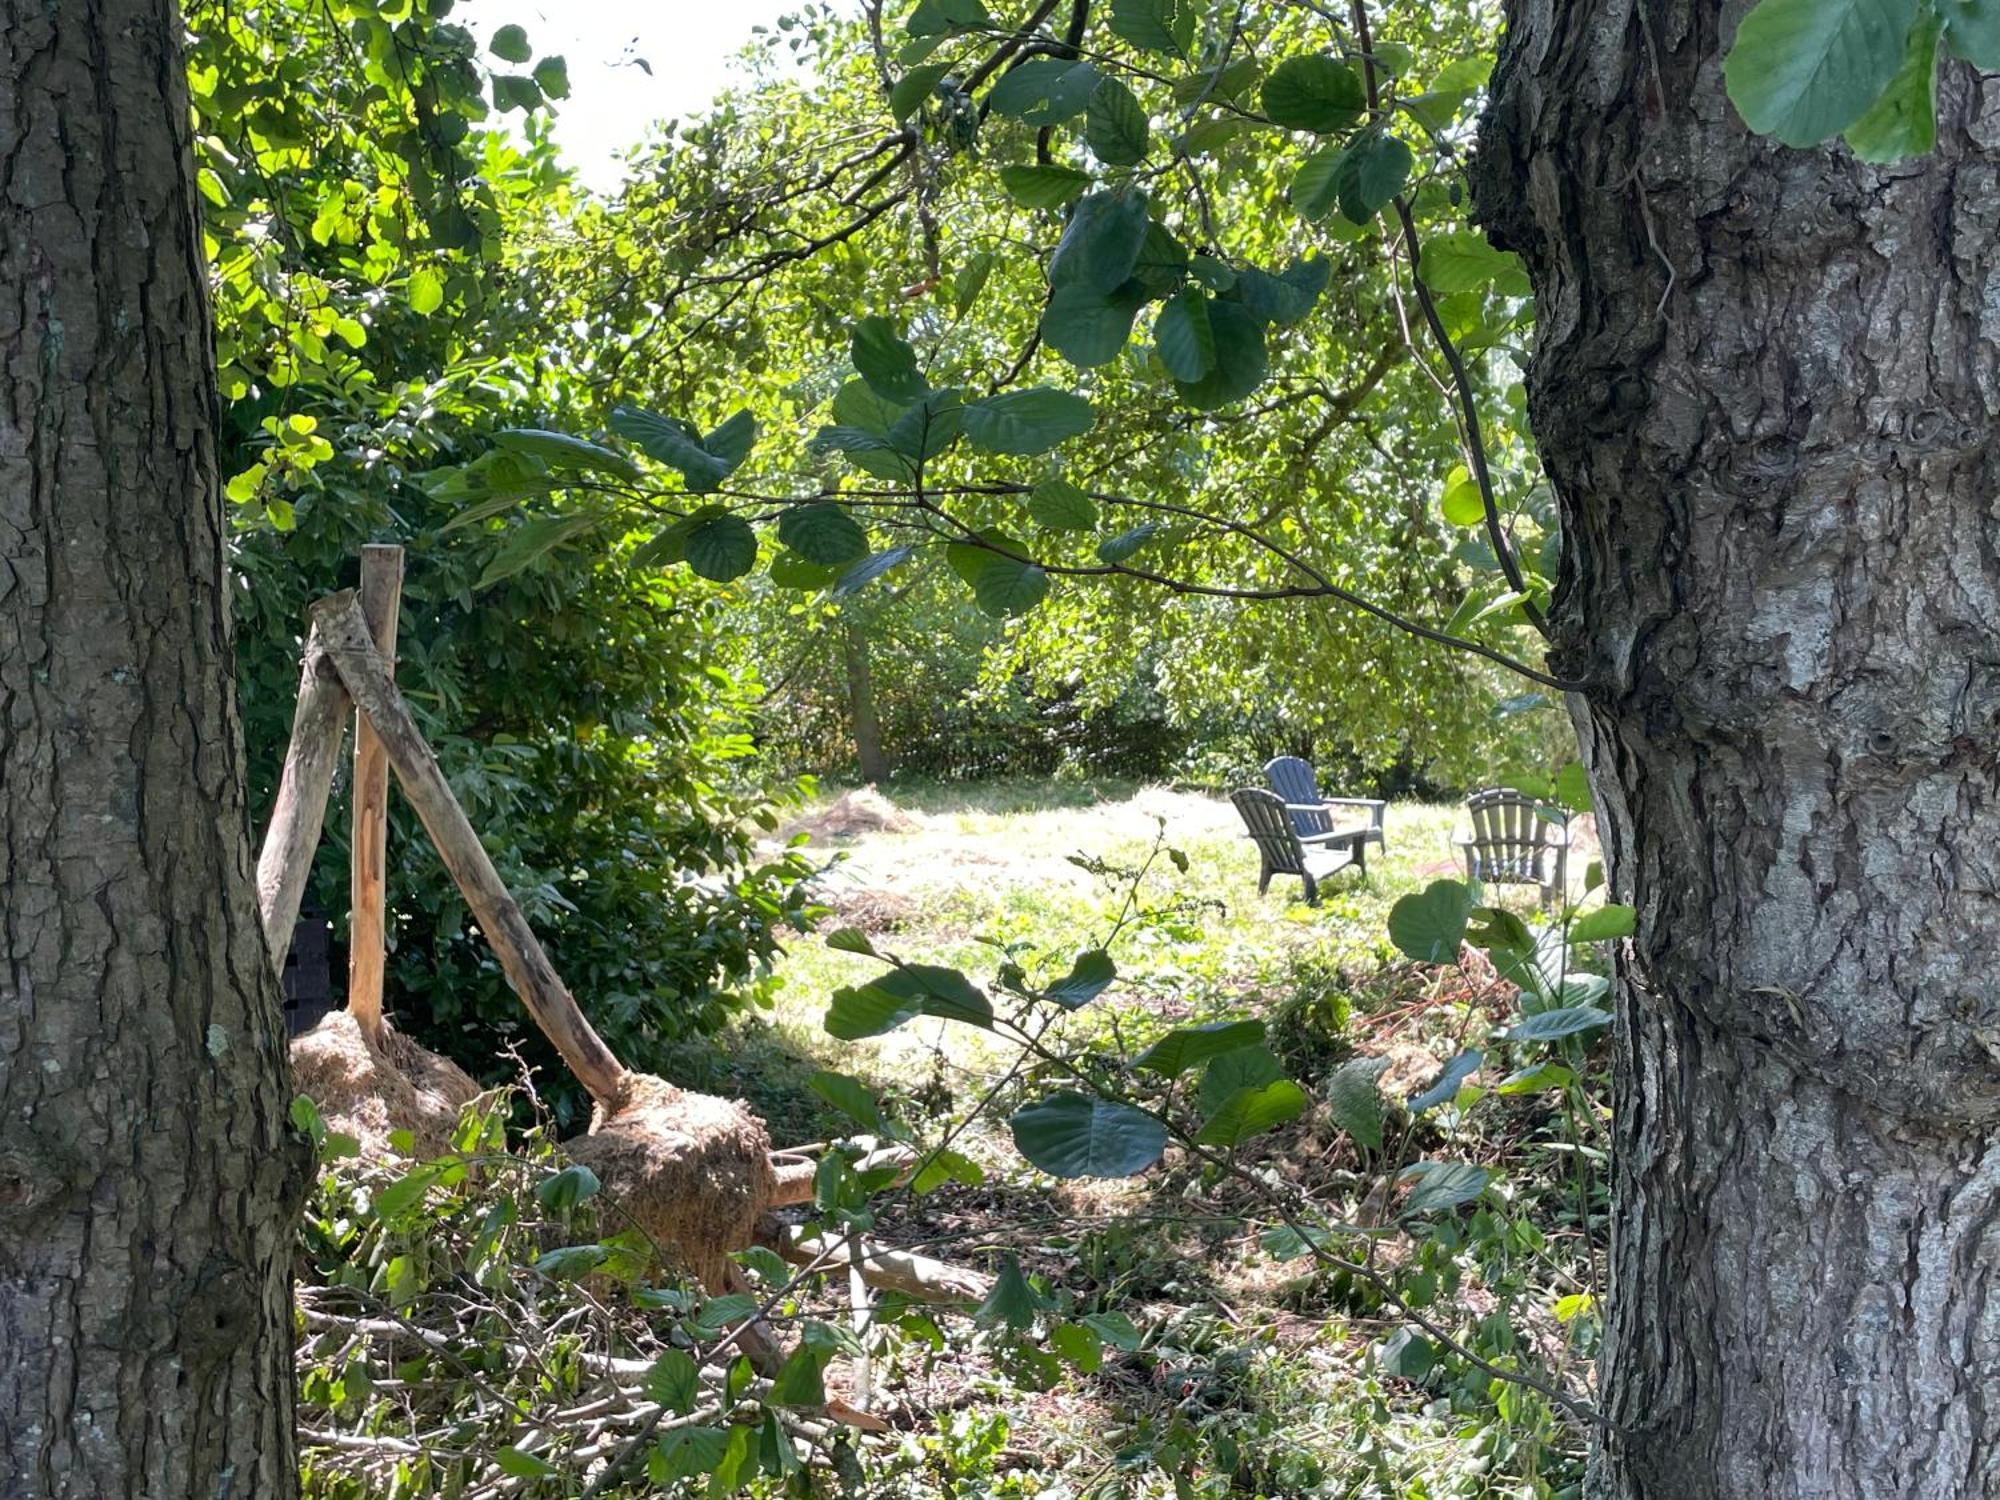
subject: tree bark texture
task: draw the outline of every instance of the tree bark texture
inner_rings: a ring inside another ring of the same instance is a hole
[[[193,190],[179,17],[167,0],[0,0],[0,1477],[8,1497],[283,1497],[293,1494],[290,1263],[294,1211],[308,1165],[289,1130],[284,1027],[253,888],[242,743],[233,700],[210,321]]]
[[[1591,685],[1572,702],[1590,766],[1613,889],[1639,909],[1637,935],[1620,961],[1611,1296],[1596,1493],[1604,1496],[1970,1500],[2000,1491],[2000,970],[2000,553],[2000,84],[1947,64],[1936,153],[1891,167],[1865,166],[1841,146],[1799,151],[1750,135],[1725,97],[1720,66],[1748,0],[1512,0],[1474,187],[1485,223],[1527,261],[1539,306],[1530,416],[1561,505],[1567,547],[1554,616],[1556,668]]]

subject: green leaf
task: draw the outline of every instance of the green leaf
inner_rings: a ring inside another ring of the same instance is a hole
[[[570,515],[532,519],[512,527],[475,584],[475,590],[486,588],[527,568],[560,545],[598,525],[600,519],[590,512]]]
[[[840,575],[830,591],[834,598],[849,597],[891,569],[908,561],[914,554],[914,548],[906,544],[873,554],[854,564]]]
[[[1258,1087],[1284,1079],[1284,1070],[1274,1054],[1263,1044],[1237,1047],[1213,1058],[1204,1071],[1198,1093],[1199,1102],[1204,1112],[1213,1114],[1233,1095],[1245,1088]]]
[[[1340,179],[1351,149],[1341,144],[1330,144],[1309,155],[1294,174],[1289,191],[1289,200],[1294,210],[1310,222],[1319,222],[1333,208],[1339,197]]]
[[[851,350],[854,368],[876,394],[888,400],[905,403],[921,400],[929,391],[928,383],[920,372],[914,349],[900,337],[889,319],[870,315],[853,324]]]
[[[850,926],[836,930],[825,938],[825,945],[831,949],[875,957],[876,952],[867,934],[858,928]]]
[[[1354,1140],[1373,1151],[1381,1150],[1384,1138],[1384,1110],[1379,1081],[1389,1062],[1385,1057],[1356,1057],[1345,1063],[1331,1075],[1328,1085],[1330,1112],[1335,1123]]]
[[[566,61],[561,55],[547,56],[533,68],[531,77],[546,98],[559,100],[568,98],[571,90]]]
[[[846,564],[869,551],[867,533],[846,511],[836,504],[820,502],[791,507],[780,515],[777,527],[778,538],[781,543],[809,561],[826,565]]]
[[[972,254],[954,276],[952,295],[955,316],[963,317],[970,310],[988,281],[996,259],[992,252],[982,250]]]
[[[1310,313],[1330,278],[1331,265],[1325,258],[1316,256],[1294,262],[1278,276],[1255,266],[1245,266],[1238,276],[1235,295],[1245,308],[1261,321],[1287,326],[1300,322]]]
[[[1869,110],[1843,133],[1846,142],[1861,159],[1874,163],[1889,163],[1930,152],[1937,141],[1936,96],[1938,48],[1942,24],[1934,10],[1923,9],[1908,35],[1904,59],[1891,81]]]
[[[1169,1136],[1162,1124],[1129,1105],[1062,1091],[1016,1112],[1009,1123],[1018,1150],[1035,1166],[1057,1177],[1125,1177],[1142,1171],[1162,1156]]]
[[[1472,908],[1471,894],[1463,881],[1438,879],[1423,892],[1404,896],[1392,907],[1388,923],[1389,936],[1401,952],[1421,963],[1455,963]]]
[[[695,1361],[684,1351],[670,1347],[654,1360],[642,1380],[643,1389],[648,1398],[676,1413],[684,1414],[693,1410],[699,1395],[699,1376]]]
[[[1232,403],[1253,393],[1262,384],[1267,368],[1267,356],[1262,326],[1247,308],[1233,302],[1215,301],[1209,305],[1209,318],[1215,345],[1215,368],[1196,382],[1175,382],[1184,402],[1198,410],[1212,410]]]
[[[412,310],[421,316],[427,316],[437,311],[442,304],[444,295],[443,283],[437,272],[428,267],[419,267],[409,275],[406,296]]]
[[[556,1477],[560,1471],[539,1457],[511,1446],[501,1446],[494,1450],[493,1456],[495,1465],[503,1474],[514,1477],[527,1478]],[[518,27],[504,29],[519,31]]]
[[[1285,59],[1264,81],[1261,92],[1264,114],[1280,127],[1326,134],[1347,130],[1359,120],[1367,103],[1362,82],[1351,69],[1329,56],[1313,55]]]
[[[1126,1353],[1136,1352],[1144,1341],[1139,1330],[1125,1314],[1114,1311],[1084,1315],[1079,1321],[1093,1330],[1107,1345]]]
[[[553,1212],[566,1212],[598,1193],[602,1184],[590,1168],[580,1163],[573,1163],[562,1170],[547,1177],[536,1186],[536,1197],[543,1206]]]
[[[1571,1069],[1551,1060],[1516,1071],[1495,1085],[1495,1093],[1510,1096],[1531,1094],[1565,1088],[1576,1080],[1576,1075]]]
[[[1039,57],[1020,64],[1007,71],[988,93],[987,100],[993,112],[1017,118],[1032,126],[1057,126],[1085,110],[1100,80],[1097,70],[1091,63]]]
[[[1441,515],[1447,523],[1455,526],[1468,527],[1481,524],[1485,517],[1484,500],[1478,485],[1466,472],[1463,465],[1455,467],[1443,493],[1440,504]]]
[[[1436,1350],[1425,1337],[1412,1328],[1404,1327],[1375,1348],[1377,1365],[1386,1373],[1394,1377],[1414,1382],[1422,1382],[1429,1376],[1437,1361]]]
[[[1044,341],[1062,357],[1080,368],[1096,368],[1114,360],[1126,347],[1137,312],[1147,299],[1143,283],[1137,277],[1111,294],[1100,294],[1079,282],[1056,289],[1043,313],[1040,326]]]
[[[1156,220],[1150,222],[1134,270],[1134,278],[1141,300],[1164,297],[1176,290],[1186,276],[1189,263],[1188,253],[1170,231]]]
[[[1421,1161],[1411,1165],[1398,1174],[1398,1180],[1418,1184],[1400,1206],[1402,1215],[1408,1217],[1452,1209],[1477,1199],[1490,1181],[1490,1174],[1483,1169],[1466,1164]]]
[[[732,1431],[704,1424],[672,1428],[663,1434],[648,1460],[648,1478],[660,1486],[714,1472],[722,1462],[731,1443]]]
[[[839,575],[839,570],[833,567],[807,561],[794,552],[781,551],[772,560],[768,574],[773,585],[780,588],[811,591],[827,588]]]
[[[509,429],[494,433],[493,442],[500,448],[530,455],[553,467],[608,474],[632,481],[640,477],[640,470],[625,456],[605,447],[567,434],[539,429]]]
[[[1004,1256],[991,1292],[974,1314],[975,1321],[986,1326],[1004,1325],[1018,1332],[1032,1328],[1038,1313],[1047,1306],[1046,1301],[1036,1293],[1023,1274],[1016,1255],[1010,1252]]]
[[[971,586],[982,610],[997,617],[1023,612],[1037,604],[1048,592],[1048,576],[1040,566],[1013,554],[1021,551],[1020,543],[994,532],[981,536],[988,546],[956,542],[946,548],[947,563],[957,575]]]
[[[1984,71],[2000,71],[2000,0],[1937,0],[1937,7],[1943,21],[1945,46],[1956,56]]]
[[[1134,166],[1145,158],[1150,140],[1150,127],[1146,112],[1131,89],[1116,77],[1106,76],[1098,80],[1089,99],[1086,116],[1085,137],[1091,151],[1099,161],[1112,166]]]
[[[813,1073],[806,1085],[821,1098],[878,1136],[888,1135],[890,1131],[876,1099],[866,1087],[853,1078],[824,1070]]]
[[[904,24],[909,36],[918,37],[947,34],[961,30],[991,27],[995,22],[982,0],[921,0]]]
[[[1796,147],[1810,146],[1836,134],[1860,119],[1896,74],[1905,57],[1904,41],[1917,15],[1918,0],[1762,0],[1742,19],[1723,68],[1727,92],[1750,129]]]
[[[1114,982],[1117,972],[1115,964],[1108,954],[1100,949],[1092,949],[1078,955],[1069,973],[1062,979],[1050,985],[1043,993],[1045,998],[1053,1000],[1071,1010],[1077,1009],[1091,1002]]]
[[[1514,253],[1495,249],[1478,233],[1466,231],[1433,236],[1423,243],[1418,272],[1432,290],[1441,295],[1480,290],[1488,286],[1505,296],[1527,296],[1530,289],[1526,275]]]
[[[1377,128],[1361,134],[1343,153],[1334,173],[1337,199],[1342,215],[1354,224],[1366,224],[1402,190],[1415,164],[1413,153],[1401,139]]]
[[[1303,1090],[1289,1080],[1280,1079],[1262,1086],[1242,1089],[1226,1100],[1218,1111],[1204,1123],[1196,1137],[1199,1143],[1230,1148],[1296,1118],[1305,1109],[1307,1098]]]
[[[1081,532],[1094,531],[1098,520],[1097,506],[1085,492],[1063,479],[1053,478],[1038,483],[1031,492],[1027,502],[1028,513],[1039,524],[1051,530]]]
[[[940,1148],[930,1153],[911,1179],[911,1190],[920,1195],[927,1193],[948,1182],[957,1182],[970,1186],[983,1185],[986,1173],[976,1162],[961,1153],[948,1149]]]
[[[560,1281],[573,1281],[589,1274],[611,1257],[611,1251],[600,1243],[545,1250],[534,1261],[535,1270],[548,1278]]]
[[[1062,236],[1050,260],[1048,275],[1052,289],[1080,285],[1108,298],[1131,280],[1150,226],[1147,199],[1141,192],[1097,191],[1082,197],[1072,208]]]
[[[1064,207],[1077,198],[1090,186],[1090,175],[1074,168],[1057,165],[1011,165],[1000,168],[998,173],[1003,189],[1018,203],[1030,209],[1054,209]]]
[[[1614,1018],[1607,1012],[1593,1006],[1568,1006],[1537,1013],[1524,1019],[1500,1034],[1501,1039],[1515,1043],[1554,1041],[1609,1026]]]
[[[1195,0],[1112,0],[1110,28],[1114,34],[1138,47],[1184,60],[1189,57],[1193,46],[1196,19]]]
[[[1082,1373],[1095,1373],[1102,1365],[1102,1341],[1093,1329],[1080,1322],[1061,1323],[1050,1330],[1049,1338],[1051,1344],[1061,1356]]]
[[[519,25],[509,24],[496,29],[488,48],[496,56],[510,63],[525,64],[533,54],[525,29]]]
[[[691,493],[713,493],[746,458],[756,437],[756,423],[747,408],[738,411],[704,438],[686,421],[627,405],[615,406],[608,421],[612,429],[655,459],[679,471]]]
[[[787,1360],[773,1381],[769,1399],[772,1405],[780,1407],[824,1405],[826,1398],[823,1375],[828,1356],[824,1351],[801,1345]]]
[[[990,1000],[958,971],[940,966],[913,964],[894,968],[864,986],[836,990],[823,1024],[829,1034],[847,1041],[882,1034],[921,1014],[991,1028],[993,1016]]]
[[[727,582],[747,574],[754,568],[757,554],[757,538],[751,526],[739,517],[724,514],[705,521],[687,535],[685,551],[686,560],[691,571],[703,578],[718,582]]]
[[[1557,797],[1571,812],[1586,813],[1592,810],[1593,800],[1587,773],[1581,762],[1572,760],[1562,766],[1554,779],[1554,789]]]
[[[1237,1050],[1251,1047],[1263,1040],[1266,1024],[1256,1018],[1178,1028],[1159,1038],[1135,1059],[1134,1065],[1173,1079],[1193,1067]],[[1260,1078],[1258,1084],[1269,1083],[1272,1079]]]
[[[527,114],[539,108],[543,101],[539,87],[531,77],[520,75],[496,75],[491,79],[495,106],[502,112],[517,110]]]
[[[1632,906],[1613,903],[1606,904],[1579,917],[1569,929],[1569,940],[1573,943],[1612,940],[1631,936],[1636,929],[1636,911]]]
[[[1421,1092],[1406,1100],[1406,1108],[1414,1118],[1455,1099],[1465,1079],[1477,1071],[1483,1060],[1483,1054],[1477,1050],[1468,1050],[1458,1054],[1447,1063],[1437,1078]]]
[[[953,65],[948,63],[927,63],[907,69],[889,92],[889,108],[894,119],[900,123],[916,112],[933,94],[939,82],[953,72]]]
[[[1101,542],[1096,550],[1099,560],[1108,565],[1117,565],[1129,560],[1161,531],[1157,522],[1147,521],[1125,532]]]
[[[1214,369],[1216,361],[1216,343],[1208,312],[1208,300],[1197,287],[1184,288],[1164,305],[1154,324],[1154,341],[1162,363],[1177,381],[1192,383],[1201,380]]]
[[[1089,403],[1077,395],[1047,387],[1034,387],[983,398],[964,406],[964,433],[974,445],[989,453],[1030,456],[1045,452],[1066,440],[1090,430],[1096,419]]]

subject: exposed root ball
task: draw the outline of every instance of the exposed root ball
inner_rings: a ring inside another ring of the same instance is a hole
[[[475,1081],[454,1063],[427,1050],[385,1025],[380,1043],[371,1044],[347,1011],[330,1013],[290,1045],[295,1088],[313,1098],[329,1128],[353,1135],[368,1155],[395,1155],[388,1136],[395,1130],[411,1131],[416,1158],[427,1159],[448,1153],[461,1109],[481,1092]]]
[[[729,1253],[752,1245],[758,1218],[772,1202],[776,1186],[765,1123],[737,1102],[683,1090],[650,1075],[632,1074],[623,1103],[608,1113],[600,1103],[589,1133],[566,1142],[565,1149],[599,1177],[606,1200],[661,1243],[675,1249],[703,1285],[718,1294],[731,1286]]]

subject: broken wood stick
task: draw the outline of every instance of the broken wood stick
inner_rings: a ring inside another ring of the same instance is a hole
[[[518,905],[504,885],[411,716],[374,643],[353,590],[325,597],[310,608],[313,624],[357,708],[373,725],[392,770],[499,960],[507,980],[578,1080],[607,1109],[616,1108],[626,1094],[627,1071],[591,1026],[560,979]]]
[[[992,1292],[992,1279],[980,1272],[911,1252],[893,1250],[852,1236],[834,1241],[830,1249],[825,1240],[810,1235],[800,1226],[778,1225],[772,1238],[775,1250],[794,1265],[837,1263],[844,1258],[858,1267],[865,1284],[878,1290],[899,1292],[928,1301],[983,1300]]]
[[[389,765],[380,739],[367,715],[355,712],[352,806],[349,963],[347,1008],[365,1037],[378,1041],[382,1032],[386,951],[386,854]],[[372,641],[393,679],[403,567],[403,548],[393,545],[366,545],[361,553],[359,601]]]
[[[290,741],[259,860],[256,879],[260,915],[272,967],[281,974],[291,946],[302,900],[323,826],[325,811],[336,766],[349,698],[315,628],[308,634]]]

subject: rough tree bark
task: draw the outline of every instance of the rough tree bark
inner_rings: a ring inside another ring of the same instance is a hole
[[[1988,1395],[2000,1356],[2000,817],[2000,563],[1994,532],[2000,451],[2000,83],[1948,66],[1940,147],[1929,159],[1871,169],[1840,148],[1796,151],[1750,135],[1725,99],[1720,64],[1748,0],[1511,0],[1475,190],[1494,237],[1526,257],[1540,308],[1530,416],[1562,505],[1567,550],[1555,613],[1557,667],[1592,686],[1575,701],[1615,889],[1639,908],[1638,935],[1621,962],[1612,1283],[1597,1494],[1614,1497],[1917,1497],[1945,1500],[2000,1494],[2000,1403]]]
[[[233,701],[210,322],[195,208],[179,17],[169,0],[0,0],[0,1352],[0,1471],[8,1497],[282,1497],[294,1493],[288,1276],[293,1213],[307,1164],[288,1129],[284,1025],[253,892],[241,739]]]

